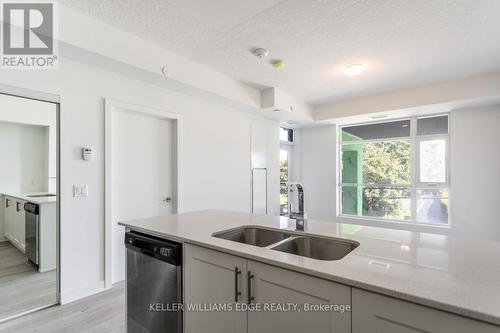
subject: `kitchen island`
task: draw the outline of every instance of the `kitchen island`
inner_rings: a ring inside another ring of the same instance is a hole
[[[360,245],[340,260],[319,260],[214,237],[214,233],[243,226],[256,226],[292,231],[295,227],[294,221],[287,218],[214,210],[196,212],[130,221],[119,223],[130,230],[182,243],[184,247],[184,288],[185,302],[191,301],[192,292],[188,289],[197,288],[206,280],[208,290],[212,288],[206,276],[193,280],[190,274],[194,269],[190,261],[193,257],[212,256],[201,261],[218,260],[217,256],[225,257],[219,263],[230,262],[228,269],[235,265],[236,282],[242,277],[240,283],[246,285],[239,292],[243,297],[236,296],[235,300],[251,303],[260,301],[257,286],[275,277],[274,285],[279,285],[279,279],[290,279],[289,283],[297,282],[297,286],[324,285],[324,298],[321,291],[304,293],[329,302],[328,292],[332,290],[332,299],[348,302],[351,307],[351,315],[335,322],[337,314],[328,318],[338,324],[332,332],[349,331],[356,332],[369,332],[375,324],[389,332],[399,332],[395,327],[405,328],[407,332],[435,331],[440,332],[500,332],[500,294],[498,290],[500,278],[500,266],[497,261],[500,256],[500,244],[496,242],[467,240],[442,235],[309,220],[304,233],[357,241]],[[185,326],[190,333],[190,315],[185,313]],[[248,319],[247,331],[251,331],[250,317],[244,317]],[[248,292],[253,286],[255,297]],[[245,269],[249,277],[244,283]],[[265,322],[262,317],[255,322]],[[242,266],[242,271],[238,272],[238,266]]]

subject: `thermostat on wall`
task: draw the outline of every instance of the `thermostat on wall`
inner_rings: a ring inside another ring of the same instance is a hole
[[[85,147],[83,148],[82,149],[82,159],[86,161],[88,161],[92,160],[93,156],[93,148],[89,147]]]

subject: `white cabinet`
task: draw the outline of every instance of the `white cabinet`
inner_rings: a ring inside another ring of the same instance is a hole
[[[25,249],[25,214],[24,207],[25,201],[11,197],[5,195],[4,204],[5,208],[4,213],[5,237],[15,246],[24,253]]]
[[[10,240],[13,238],[14,230],[13,220],[15,216],[15,210],[14,203],[13,199],[8,197],[4,197],[4,226],[5,234],[6,238]]]
[[[56,202],[50,203],[40,204],[39,227],[39,232],[38,236],[39,244],[39,271],[44,272],[56,269],[57,261],[57,219]]]
[[[184,247],[184,305],[213,304],[234,304],[236,300],[240,302],[246,299],[246,291],[243,284],[243,275],[246,270],[246,260],[238,257],[187,244]],[[245,312],[229,312],[225,311],[215,312],[200,312],[184,310],[185,333],[220,333],[224,332],[243,333],[247,331],[247,316]]]
[[[500,328],[495,326],[456,315],[433,309],[385,296],[353,288],[352,289],[352,333],[420,333],[424,332],[431,333],[469,333],[473,332],[490,333],[500,333]]]
[[[25,201],[20,200],[16,200],[15,205],[15,212],[16,212],[14,225],[15,223],[15,239],[20,248],[24,253],[25,249],[25,214],[24,207]]]
[[[247,270],[250,278],[250,294],[256,304],[295,304],[302,308],[300,312],[293,309],[278,308],[272,311],[248,311],[248,333],[272,333],[276,332],[299,333],[305,332],[326,333],[351,332],[350,299],[350,287],[269,265],[248,260]]]
[[[192,245],[186,244],[184,248],[184,287],[186,307],[196,304],[234,304],[233,312],[194,312],[188,310],[184,312],[185,328],[186,333],[201,332],[230,332],[234,333],[247,332],[256,333],[275,332],[300,333],[304,332],[333,333],[350,332],[350,312],[320,311],[303,312],[303,304],[320,305],[350,305],[350,288],[328,281],[265,264]],[[263,306],[275,304],[283,305],[287,303],[300,304],[301,312],[277,312]],[[260,311],[236,311],[236,300],[241,309],[249,305],[255,309],[260,306]]]

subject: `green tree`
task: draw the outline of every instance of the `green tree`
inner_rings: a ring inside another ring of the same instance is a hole
[[[282,208],[288,204],[287,198],[288,194],[286,183],[288,180],[288,160],[286,159],[281,159],[280,164],[280,206],[284,206]]]
[[[372,184],[410,185],[411,181],[410,161],[411,155],[410,143],[406,141],[389,141],[363,144],[363,184]],[[380,216],[387,214],[403,218],[411,213],[401,206],[399,199],[409,197],[409,191],[405,188],[381,188],[367,187],[363,189],[363,209],[366,215]]]

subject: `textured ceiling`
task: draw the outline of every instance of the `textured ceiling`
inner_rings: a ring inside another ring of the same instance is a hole
[[[315,104],[405,88],[500,70],[500,0],[348,0],[170,0],[61,0],[63,4],[158,44],[173,52],[204,64],[234,78],[259,87],[278,87],[301,99]],[[345,65],[359,62],[366,63],[369,69],[361,76],[347,77],[341,71]],[[257,59],[248,51],[257,46],[267,48],[270,53],[268,60]],[[286,68],[278,70],[269,65],[269,59],[281,58],[289,64]]]

